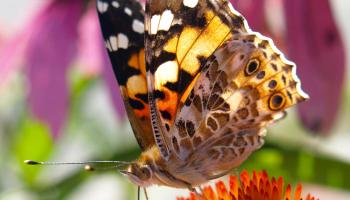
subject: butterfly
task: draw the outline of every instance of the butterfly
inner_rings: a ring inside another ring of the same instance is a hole
[[[288,60],[274,45],[272,40],[250,29],[244,17],[234,9],[228,0],[147,0],[145,8],[136,0],[97,0],[97,9],[105,43],[123,98],[132,129],[142,151],[138,159],[130,164],[122,173],[138,186],[146,187],[154,184],[179,188],[187,188],[192,189],[210,180],[223,176],[239,166],[253,152],[263,146],[266,127],[283,118],[286,114],[285,109],[309,98],[302,90],[300,82],[296,74],[296,65]]]

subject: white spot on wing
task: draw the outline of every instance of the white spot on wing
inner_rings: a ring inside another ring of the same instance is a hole
[[[120,4],[116,1],[114,1],[111,3],[113,7],[118,8],[120,7]]]
[[[112,53],[112,50],[109,40],[106,40],[105,43],[106,47],[110,53],[111,51]]]
[[[156,89],[160,89],[162,86],[168,82],[176,82],[178,79],[178,63],[175,61],[167,61],[159,66],[155,73],[155,87]]]
[[[244,91],[242,90],[237,90],[239,91],[235,92],[230,91],[226,93],[221,94],[221,97],[225,99],[226,99],[226,101],[230,106],[230,110],[236,110],[239,106],[242,101],[244,93]]]
[[[192,8],[196,7],[198,3],[198,0],[184,0],[183,2],[184,6],[186,6]]]
[[[118,47],[120,48],[127,49],[128,47],[129,42],[128,38],[125,34],[121,33],[119,33],[118,36]]]
[[[158,30],[162,30],[167,31],[170,29],[172,22],[174,18],[174,14],[169,10],[165,10],[162,14],[162,15],[160,19],[159,26]]]
[[[132,14],[132,10],[130,9],[131,8],[125,7],[124,11],[127,15],[131,16]]]
[[[111,36],[109,40],[110,49],[113,51],[117,51],[118,50],[118,46],[117,37],[113,36]]]
[[[160,22],[160,15],[153,15],[151,19],[151,30],[150,34],[153,35],[151,34],[156,34],[158,29],[158,26]]]
[[[144,33],[144,24],[140,21],[136,19],[134,20],[133,21],[132,27],[133,31],[137,32],[141,34]]]
[[[103,13],[107,11],[108,9],[108,5],[109,7],[108,3],[100,1],[101,0],[98,0],[97,3],[97,8],[100,13]]]

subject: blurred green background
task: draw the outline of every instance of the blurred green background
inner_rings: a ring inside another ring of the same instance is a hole
[[[4,86],[0,87],[0,200],[47,200],[62,199],[66,200],[95,199],[103,200],[122,199],[136,199],[136,187],[116,171],[86,172],[80,166],[27,166],[22,163],[27,159],[50,161],[122,160],[131,161],[139,155],[140,151],[132,133],[128,120],[113,109],[113,104],[103,79],[100,75],[88,75],[77,67],[73,67],[68,70],[67,78],[70,103],[64,126],[60,131],[60,135],[54,139],[50,127],[44,122],[35,117],[28,107],[27,95],[29,90],[26,83],[26,76],[21,68],[16,69]],[[265,146],[250,157],[238,170],[246,169],[250,171],[255,170],[266,169],[271,176],[283,176],[286,182],[295,183],[302,182],[304,186],[304,192],[311,192],[322,199],[350,199],[350,81],[346,79],[345,88],[342,96],[341,107],[334,127],[328,136],[318,136],[307,132],[301,125],[294,109],[287,110],[289,114],[286,119],[269,128]],[[43,2],[38,0],[0,1],[0,28],[5,38],[12,35],[27,22],[27,18],[33,14]],[[350,3],[345,0],[336,0],[331,3],[348,50],[350,46],[350,24],[348,20],[350,16]],[[183,194],[187,196],[187,191],[156,187],[149,190],[151,199],[168,199],[170,194]]]

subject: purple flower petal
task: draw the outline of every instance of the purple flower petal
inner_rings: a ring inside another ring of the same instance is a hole
[[[284,32],[283,11],[282,0],[231,0],[231,2],[235,8],[237,10],[245,17],[248,23],[250,28],[254,31],[258,32],[273,39],[274,42],[278,48],[283,50],[285,45],[283,40]],[[273,12],[273,14],[270,13]]]
[[[95,76],[101,73],[104,63],[103,59],[105,58],[103,54],[105,50],[102,44],[101,39],[101,32],[97,14],[95,6],[90,6],[82,18],[79,25],[79,30],[78,53],[79,51],[78,60],[79,66],[83,73],[84,73],[88,76]]]
[[[23,56],[26,45],[28,39],[27,32],[23,32],[18,34],[12,38],[6,41],[4,41],[4,43],[0,50],[0,89],[4,86],[6,82],[9,78],[13,71],[15,71],[19,65],[18,64]]]
[[[248,22],[250,27],[255,31],[258,31],[263,33],[266,32],[266,27],[267,29],[266,23],[264,10],[264,6],[265,0],[231,0],[231,2],[235,8],[236,9],[246,18]]]
[[[77,29],[78,23],[83,11],[83,1],[53,1],[44,8],[34,20],[35,24],[30,28],[34,31],[31,33],[27,49],[27,66],[30,90],[29,91],[29,102],[33,112],[38,118],[48,123],[53,132],[55,138],[58,134],[64,122],[69,104],[66,74],[67,70],[73,59],[76,53]]]
[[[2,30],[0,30],[0,50],[5,40],[5,38],[3,34]]]
[[[303,88],[309,94],[311,98],[308,102],[304,103],[299,106],[299,114],[305,126],[312,131],[316,133],[324,133],[328,132],[335,122],[341,99],[341,93],[343,88],[345,65],[345,52],[343,43],[332,14],[330,4],[328,0],[312,0],[308,1],[302,0],[295,0],[291,1],[285,1],[285,7],[287,27],[289,55],[291,59],[297,63],[299,75],[302,81]]]

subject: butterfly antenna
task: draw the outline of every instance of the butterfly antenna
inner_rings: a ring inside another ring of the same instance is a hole
[[[30,165],[84,165],[84,169],[87,171],[104,170],[115,169],[119,169],[128,165],[132,163],[131,162],[121,161],[96,161],[76,162],[42,162],[30,160],[25,160],[24,163]]]

